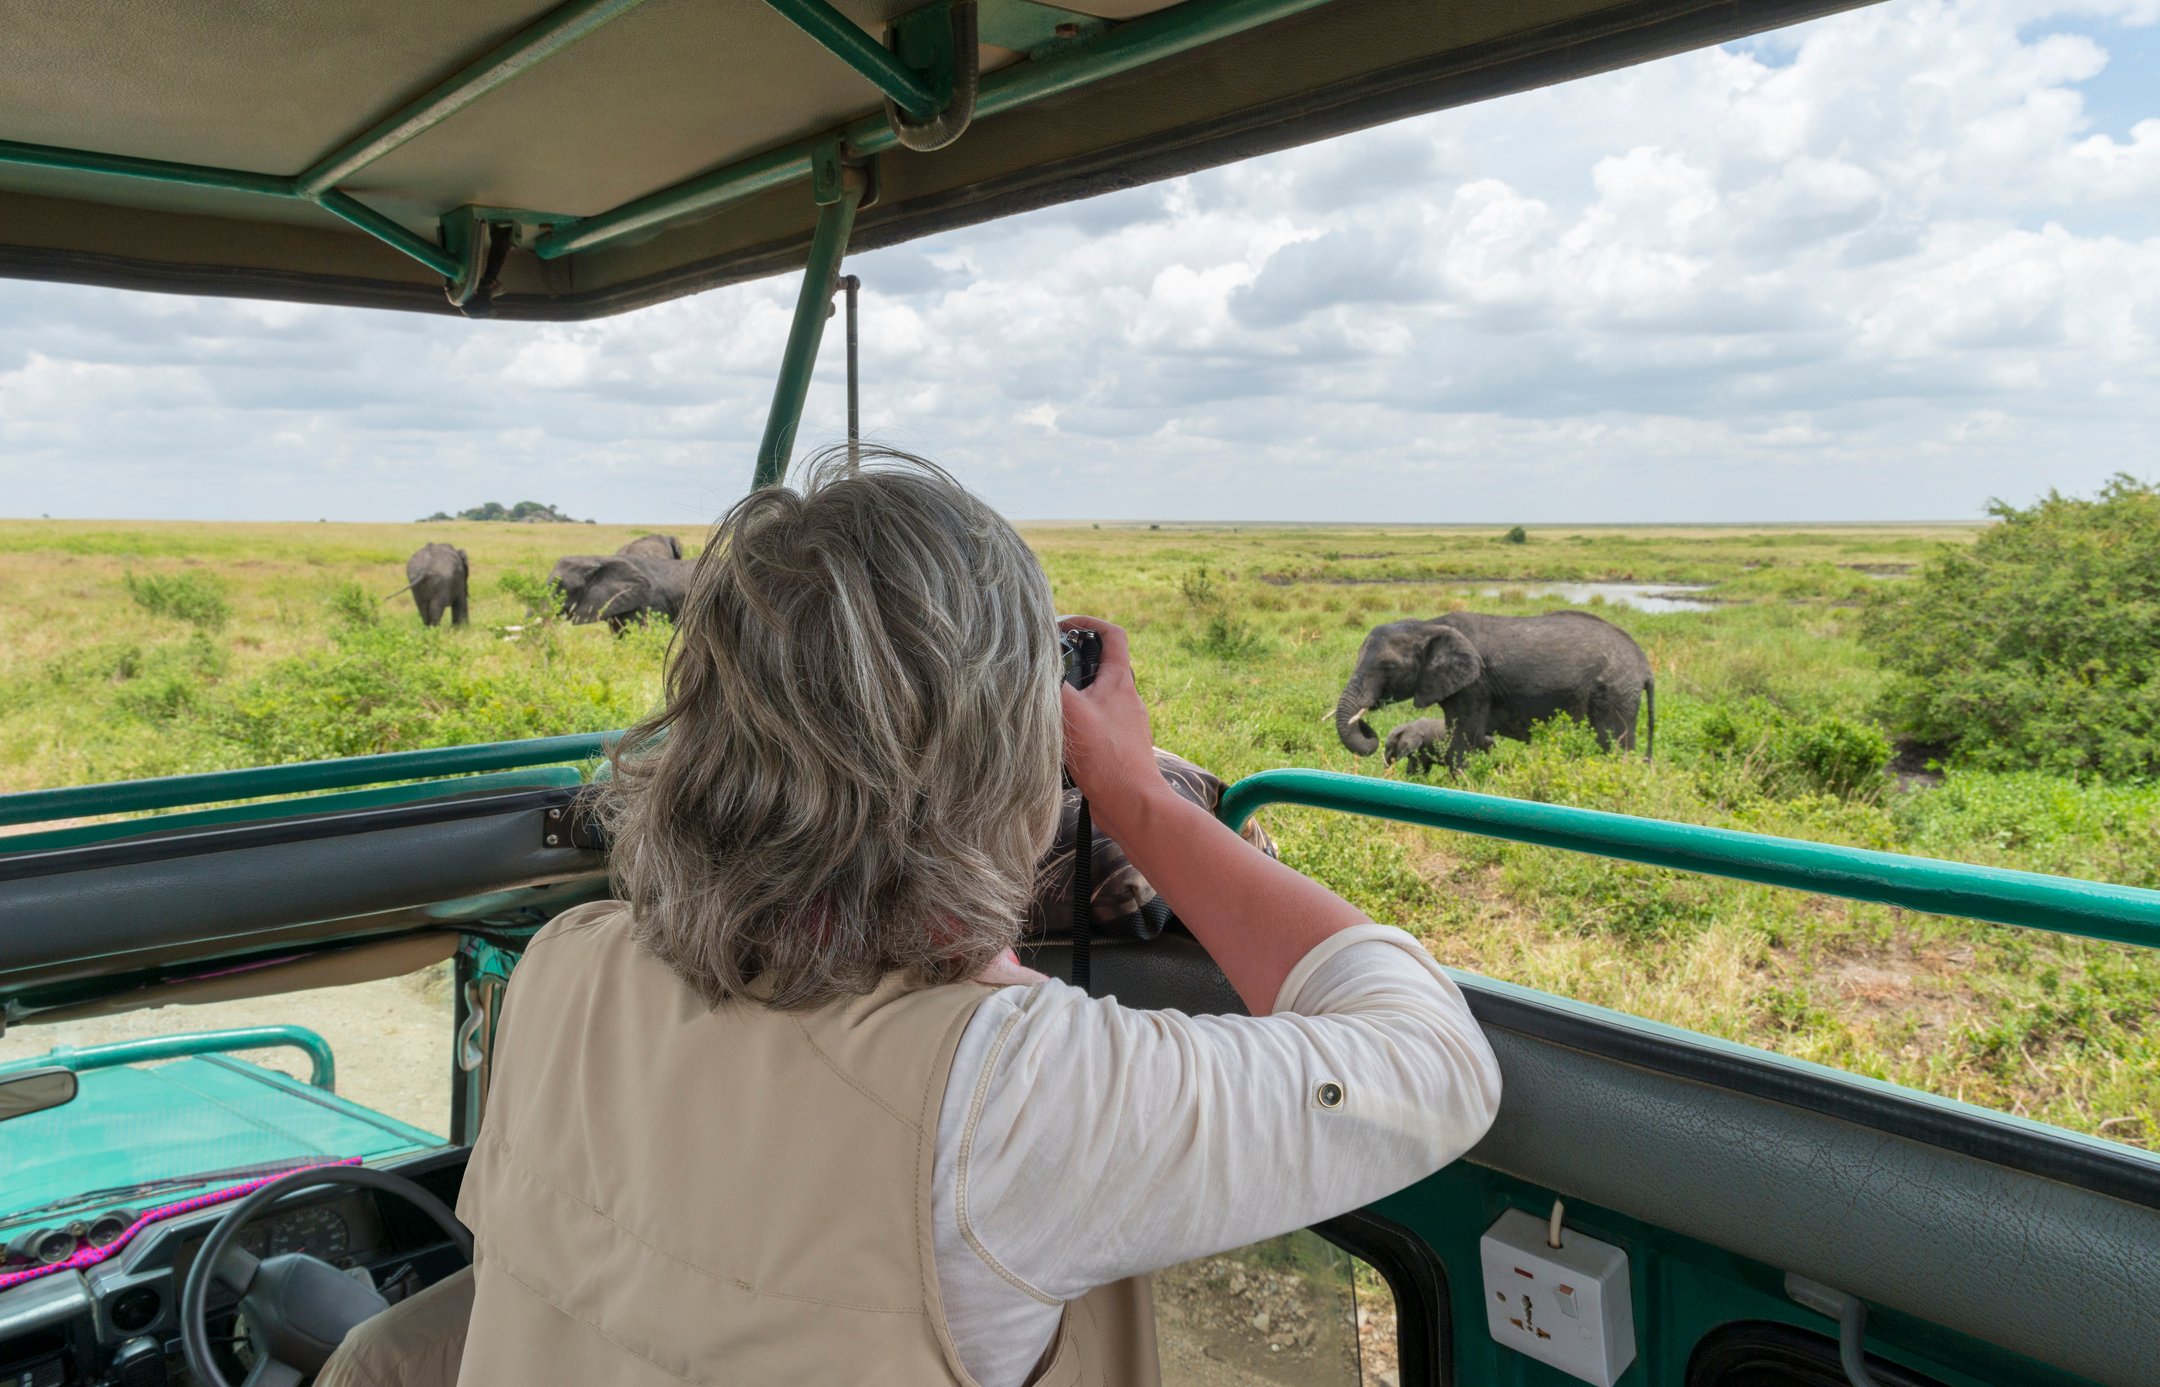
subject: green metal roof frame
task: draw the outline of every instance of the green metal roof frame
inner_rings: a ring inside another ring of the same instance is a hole
[[[477,283],[475,257],[485,255],[485,240],[448,231],[435,243],[339,189],[340,183],[645,1],[641,0],[571,0],[368,127],[306,169],[284,176],[0,140],[0,164],[78,172],[311,203],[345,220],[444,277],[457,304],[467,301]],[[1332,0],[1186,0],[1170,10],[1116,27],[1043,61],[1026,63],[986,80],[975,114],[992,115],[1224,38]],[[782,147],[600,214],[552,224],[533,247],[543,261],[591,250],[680,219],[705,214],[774,187],[811,180],[817,151],[837,146],[850,161],[874,156],[900,144],[891,119],[882,113],[853,123],[841,131]],[[860,26],[823,0],[767,0],[770,6],[867,79],[900,109],[920,118],[937,114],[952,97],[951,82],[937,83],[873,40]],[[929,8],[942,13],[949,0],[935,0]]]
[[[0,168],[57,174],[74,193],[56,233],[0,234],[0,272],[142,287],[418,308],[431,306],[423,282],[318,244],[287,267],[260,238],[283,214],[247,214],[249,202],[309,205],[344,221],[442,281],[433,308],[504,317],[589,317],[802,264],[805,274],[755,467],[759,486],[783,479],[839,270],[864,211],[868,247],[1284,148],[1394,118],[1599,71],[1850,7],[1856,0],[1474,0],[1434,10],[1426,0],[1171,0],[1065,0],[1119,20],[1030,0],[938,0],[898,13],[884,0],[772,0],[676,0],[671,12],[730,34],[767,9],[863,80],[884,109],[753,152],[605,209],[572,216],[479,204],[491,182],[484,162],[422,192],[392,172],[375,186],[404,188],[401,218],[355,195],[356,176],[641,7],[645,0],[565,0],[289,174],[0,139]],[[161,212],[98,228],[83,177],[168,189],[167,199],[237,205],[219,221],[177,223]],[[816,60],[760,31],[740,52],[776,64],[796,86],[823,79]],[[769,90],[747,115],[819,123],[832,118]],[[817,212],[812,228],[768,195],[807,183]],[[98,109],[95,87],[44,98],[79,121]],[[613,80],[679,80],[665,51]],[[976,136],[975,124],[1041,105],[1047,110]],[[115,235],[146,248],[117,258],[100,249]],[[219,61],[199,43],[177,72]],[[676,228],[733,209],[716,231]],[[280,31],[272,43],[304,43],[306,30]],[[1112,81],[1173,60],[1160,76]],[[222,80],[243,88],[246,69],[226,67]],[[574,161],[562,167],[572,179],[599,171]],[[213,33],[241,37],[209,11]],[[881,183],[894,192],[894,206],[876,206]],[[164,227],[178,235],[170,252],[156,238]],[[992,53],[1009,65],[977,75]],[[432,239],[411,224],[433,216]]]
[[[567,0],[338,139],[296,171],[178,161],[198,147],[274,163],[290,157],[290,142],[205,143],[204,121],[244,122],[245,99],[309,102],[307,91],[250,79],[294,44],[366,32],[371,20],[405,46],[396,74],[412,72],[411,0],[370,0],[329,20],[307,11],[249,28],[206,0],[178,0],[167,10],[196,42],[178,57],[129,50],[153,41],[116,14],[104,44],[95,0],[57,26],[37,8],[23,62],[49,61],[58,75],[28,96],[0,96],[0,138],[18,118],[40,128],[42,140],[0,139],[1,202],[0,274],[127,287],[446,312],[475,295],[491,241],[476,225],[513,228],[512,267],[488,314],[549,320],[598,316],[802,265],[813,233],[808,220],[763,195],[811,180],[819,150],[835,146],[849,164],[903,151],[883,177],[885,204],[865,194],[862,249],[1312,142],[1371,125],[1627,65],[1845,9],[1868,0],[1339,0],[1067,0],[980,0],[983,72],[966,140],[928,157],[897,128],[954,104],[954,36],[938,23],[954,0],[896,13],[894,0]],[[726,124],[702,136],[665,128],[666,153],[638,165],[638,178],[605,178],[605,144],[551,158],[551,130],[625,130],[622,82],[694,87],[698,54],[653,46],[656,34],[726,44],[740,29],[742,61],[823,82],[821,100],[793,104],[773,90],[746,99],[758,130],[796,128],[761,148]],[[305,112],[322,129],[403,76],[316,65],[306,72],[345,84]],[[648,172],[659,186],[577,214],[498,205],[496,191],[545,198],[590,181],[631,192]],[[416,275],[352,237],[271,231],[310,224],[276,207],[312,206],[395,250]],[[844,65],[882,112],[834,122],[832,81]],[[165,106],[129,100],[141,68],[154,102],[181,102],[170,139],[158,129]],[[685,145],[727,150],[719,165],[683,178]],[[770,13],[820,49],[784,47],[754,15]],[[594,53],[556,76],[519,82],[580,45]],[[681,224],[735,208],[724,224],[683,235]],[[101,131],[93,149],[56,136],[76,127]],[[97,61],[94,79],[68,86],[70,65]],[[115,105],[133,125],[94,120]],[[588,67],[616,86],[580,86]],[[588,109],[549,105],[568,92]],[[996,119],[1039,106],[1021,123]]]

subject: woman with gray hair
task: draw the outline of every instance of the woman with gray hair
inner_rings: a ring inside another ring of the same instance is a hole
[[[915,460],[873,454],[858,469],[828,457],[811,466],[802,489],[753,492],[721,521],[699,561],[667,666],[665,706],[624,740],[605,796],[619,900],[570,909],[534,937],[508,988],[484,1120],[458,1206],[477,1237],[461,1383],[1123,1383],[1155,1380],[1143,1274],[1334,1216],[1424,1177],[1480,1138],[1498,1104],[1498,1069],[1456,989],[1416,943],[1260,852],[1164,786],[1121,630],[1101,621],[1101,672],[1085,691],[1063,686],[1050,587],[1018,533],[942,473]],[[1205,1018],[1127,1008],[1020,968],[1012,951],[1057,810],[1061,758],[1111,834],[1223,968],[1253,1015]]]

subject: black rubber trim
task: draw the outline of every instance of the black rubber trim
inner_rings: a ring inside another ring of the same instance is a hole
[[[1478,1022],[1635,1067],[1812,1112],[2150,1208],[2160,1209],[2160,1163],[2130,1149],[2095,1148],[2068,1136],[2010,1126],[1986,1113],[1946,1111],[1918,1100],[1807,1071],[1786,1068],[1481,987],[1468,977],[1461,987]]]
[[[0,882],[300,842],[319,841],[377,831],[526,812],[539,812],[571,803],[571,791],[566,786],[363,809],[335,814],[295,817],[156,835],[153,820],[145,820],[146,837],[0,857]],[[535,839],[542,830],[536,816]]]
[[[1452,1356],[1453,1328],[1445,1267],[1429,1245],[1406,1227],[1360,1209],[1313,1226],[1312,1231],[1371,1265],[1387,1281],[1397,1309],[1398,1379],[1399,1387],[1450,1387],[1455,1378]]]
[[[1409,63],[1106,149],[868,213],[858,220],[849,251],[857,254],[962,227],[1194,172],[1413,116],[1583,77],[1860,7],[1875,0],[1641,0],[1634,4]],[[0,246],[0,275],[172,292],[251,297],[453,314],[438,285],[216,267],[192,267],[79,252]],[[811,227],[796,235],[586,293],[498,296],[490,306],[494,319],[572,321],[614,315],[682,296],[798,269],[806,259]],[[1255,36],[1249,33],[1216,46],[1225,51]]]
[[[1847,1387],[1850,1381],[1840,1362],[1838,1342],[1832,1337],[1776,1321],[1741,1321],[1722,1326],[1700,1338],[1689,1361],[1683,1387]],[[1878,1387],[1946,1387],[1936,1379],[1917,1375],[1870,1353],[1866,1364]]]

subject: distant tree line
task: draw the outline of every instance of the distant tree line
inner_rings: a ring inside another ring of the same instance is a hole
[[[582,521],[562,513],[555,506],[532,501],[521,501],[507,507],[498,502],[490,501],[480,506],[465,510],[453,515],[440,511],[423,518],[423,522],[460,520],[471,521],[504,521],[516,523],[596,523],[589,519]]]

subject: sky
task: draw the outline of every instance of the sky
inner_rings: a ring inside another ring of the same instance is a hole
[[[933,458],[1014,518],[1584,524],[1975,518],[1991,499],[2090,491],[2115,472],[2160,476],[2160,0],[1892,0],[1886,4],[1733,44],[850,258],[861,280],[865,435]],[[31,517],[412,520],[437,510],[532,498],[604,522],[705,523],[746,489],[796,286],[792,277],[733,287],[590,324],[525,325],[0,281],[0,514]],[[840,332],[829,332],[799,439],[808,448],[845,435]]]

